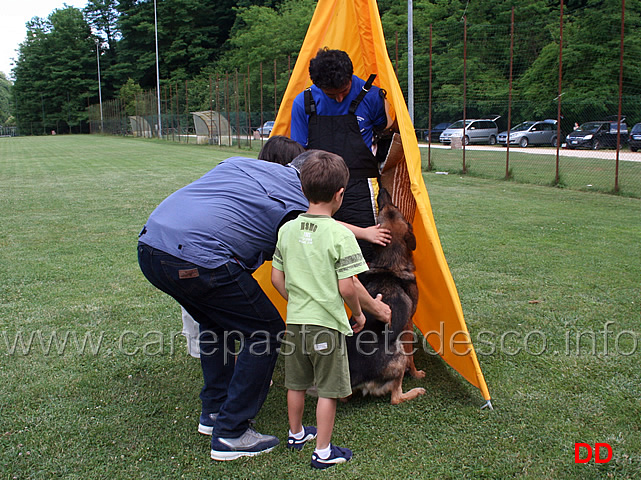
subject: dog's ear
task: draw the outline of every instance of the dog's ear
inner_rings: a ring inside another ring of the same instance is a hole
[[[416,239],[414,234],[412,225],[408,222],[408,230],[405,235],[404,239],[408,247],[413,252],[416,248]]]

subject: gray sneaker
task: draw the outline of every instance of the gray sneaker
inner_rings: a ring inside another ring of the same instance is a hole
[[[233,460],[245,456],[253,456],[269,452],[280,443],[278,438],[274,436],[260,434],[249,427],[239,438],[230,438],[212,437],[211,448],[210,454],[212,459],[219,461],[224,461]]]

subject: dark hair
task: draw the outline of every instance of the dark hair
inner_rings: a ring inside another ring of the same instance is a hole
[[[336,89],[345,87],[352,78],[353,72],[353,64],[347,53],[341,50],[331,50],[327,47],[318,50],[317,55],[310,61],[309,70],[309,74],[312,81],[316,86],[322,89]]]
[[[301,183],[304,194],[311,203],[326,203],[330,202],[337,191],[346,187],[349,179],[349,170],[341,156],[332,153],[320,150],[311,150],[312,154],[307,157],[301,168]]]
[[[300,154],[305,151],[304,147],[294,140],[284,136],[280,136],[276,135],[269,138],[260,151],[257,158],[263,160],[270,162],[285,165],[289,163]]]

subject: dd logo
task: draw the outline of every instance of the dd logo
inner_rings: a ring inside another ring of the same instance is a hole
[[[606,443],[595,443],[594,450],[594,459],[595,463],[608,463],[612,458],[613,453],[610,445]],[[593,453],[593,449],[588,443],[575,443],[575,463],[588,463],[592,459]],[[600,454],[601,449],[607,450],[607,457],[603,458]],[[582,450],[585,450],[585,456],[582,457]]]

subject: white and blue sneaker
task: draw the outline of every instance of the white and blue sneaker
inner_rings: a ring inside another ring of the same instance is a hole
[[[209,414],[201,413],[198,428],[198,432],[202,434],[211,436],[212,434],[215,423],[218,413],[211,413]]]
[[[311,467],[318,469],[323,469],[328,468],[334,465],[344,463],[348,461],[352,458],[352,453],[351,449],[338,447],[330,444],[331,451],[329,457],[325,459],[321,458],[316,452],[313,453],[311,461]]]
[[[279,439],[273,436],[261,434],[249,427],[239,438],[225,438],[212,436],[211,449],[210,455],[213,460],[222,461],[234,460],[244,456],[254,456],[272,451],[279,443]]]
[[[317,435],[317,428],[313,426],[303,426],[303,436],[301,439],[297,439],[293,436],[289,435],[287,444],[287,448],[299,450],[302,450],[306,442],[310,440],[315,439]]]

